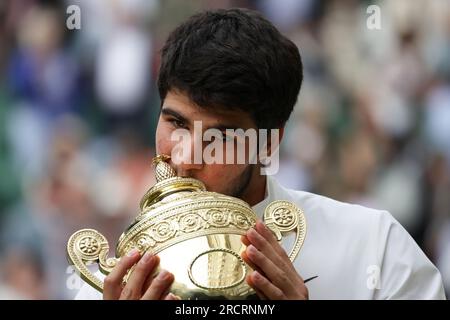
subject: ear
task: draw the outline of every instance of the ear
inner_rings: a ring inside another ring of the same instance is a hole
[[[281,141],[284,135],[285,126],[284,125],[280,128],[279,129],[279,142],[277,143],[281,144]]]
[[[283,137],[284,133],[284,124],[282,127],[269,130],[268,135],[265,139],[265,148],[260,148],[258,160],[261,165],[260,175],[272,175],[277,173],[279,168],[279,146]]]
[[[271,129],[269,135],[267,138],[267,155],[270,157],[277,147],[278,148],[284,135],[285,126],[283,124],[283,126],[279,128],[273,129],[272,130],[278,130],[278,135],[276,141],[272,141],[272,135]],[[275,142],[275,146],[274,144]]]
[[[266,159],[271,157],[274,152],[276,152],[281,142],[281,140],[284,134],[284,126],[280,128],[268,129],[264,129],[265,134],[260,132],[258,139],[259,139],[258,148],[257,152],[259,160],[265,161]]]

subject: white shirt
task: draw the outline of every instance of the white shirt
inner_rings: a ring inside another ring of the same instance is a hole
[[[336,201],[329,198],[307,192],[284,189],[273,177],[267,177],[266,198],[252,208],[262,220],[265,207],[274,200],[287,200],[293,202],[304,211],[307,228],[305,241],[294,263],[296,269],[303,279],[318,277],[306,283],[311,299],[445,299],[441,275],[404,228],[387,212]],[[77,295],[75,299],[101,299],[102,295],[85,283]],[[289,252],[292,247],[294,236],[283,237],[282,246]]]

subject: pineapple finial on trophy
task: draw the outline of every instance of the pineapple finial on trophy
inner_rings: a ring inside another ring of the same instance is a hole
[[[170,156],[162,154],[161,155],[157,155],[152,161],[153,165],[155,165],[155,177],[157,182],[159,182],[167,179],[172,178],[177,176],[175,171],[166,161],[170,159]]]

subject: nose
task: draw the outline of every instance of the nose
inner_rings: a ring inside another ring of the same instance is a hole
[[[182,177],[195,177],[197,173],[201,170],[203,166],[202,164],[188,163],[182,163],[175,166],[175,169],[177,173],[177,176]]]
[[[176,171],[178,176],[183,177],[194,177],[198,171],[200,171],[203,167],[203,157],[202,142],[194,138],[185,140],[179,143],[172,149],[171,164]]]

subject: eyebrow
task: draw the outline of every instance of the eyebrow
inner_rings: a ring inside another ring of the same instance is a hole
[[[162,114],[168,116],[172,116],[178,120],[184,122],[188,124],[190,124],[190,121],[184,116],[178,112],[174,110],[169,107],[163,107],[161,111]]]
[[[168,116],[172,116],[178,120],[183,122],[187,124],[191,124],[191,121],[185,117],[185,116],[169,107],[164,107],[160,110],[162,114]],[[205,129],[217,129],[221,131],[225,131],[228,129],[234,130],[239,129],[244,129],[234,125],[220,124],[219,125],[206,127]]]

